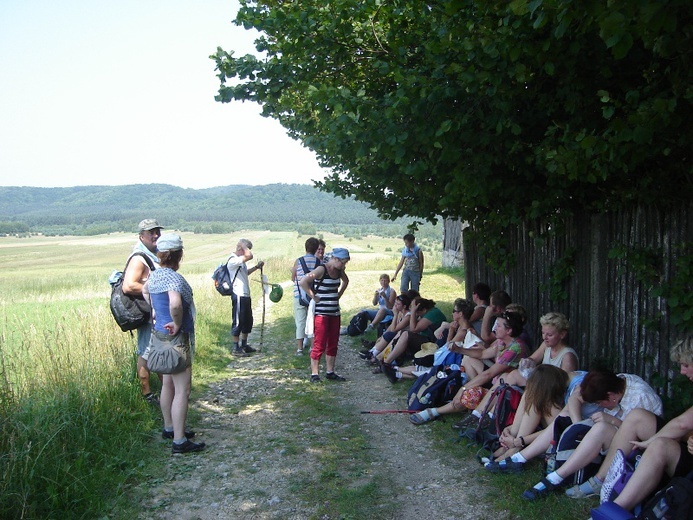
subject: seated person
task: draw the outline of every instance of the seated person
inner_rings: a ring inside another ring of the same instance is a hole
[[[511,304],[511,299],[507,292],[500,290],[492,293],[490,297],[490,305],[486,308],[482,319],[481,332],[481,338],[487,345],[491,345],[496,339],[494,328],[496,317],[503,313],[507,306]]]
[[[360,352],[361,359],[372,360],[374,364],[378,364],[380,360],[376,359],[390,343],[394,338],[399,337],[400,333],[409,327],[410,305],[410,297],[406,294],[401,294],[395,298],[395,302],[393,308],[393,317],[387,329],[371,348]]]
[[[517,313],[504,313],[497,318],[496,331],[496,339],[491,347],[466,349],[463,360],[468,380],[457,393],[452,402],[438,408],[430,408],[418,413],[410,415],[410,421],[417,426],[445,414],[459,412],[464,409],[461,403],[465,391],[488,384],[497,376],[516,368],[520,360],[528,355],[526,346],[519,338],[522,331],[522,319]],[[486,369],[482,359],[495,359],[494,365]]]
[[[472,315],[469,319],[469,321],[474,329],[477,336],[481,337],[481,328],[484,314],[486,309],[490,303],[491,288],[483,282],[478,282],[473,287],[472,300],[475,305],[474,311]]]
[[[465,343],[474,344],[482,343],[468,321],[474,310],[474,305],[470,300],[458,299],[454,301],[453,310],[453,320],[449,325],[447,332],[447,340],[444,346],[439,349],[434,356],[434,365],[459,365],[461,361],[463,349],[462,347]],[[395,383],[402,379],[414,379],[418,376],[416,366],[399,367],[387,365],[383,365],[383,371],[391,382]],[[437,357],[442,357],[442,362],[436,361]]]
[[[684,476],[693,469],[691,465],[693,458],[690,453],[691,440],[686,447],[685,437],[693,431],[693,407],[663,426],[661,419],[651,412],[643,409],[633,410],[625,420],[612,440],[611,445],[597,474],[579,486],[567,489],[565,494],[575,499],[599,495],[603,485],[610,489],[614,483],[603,484],[618,450],[627,457],[634,448],[646,449],[636,471],[638,478],[632,477],[633,484],[629,483],[614,502],[629,510],[654,491],[664,473],[671,477],[676,476]],[[673,361],[680,364],[681,373],[693,382],[693,336],[689,336],[672,346],[670,354]],[[609,494],[606,490],[601,495]]]
[[[388,274],[381,274],[379,280],[380,286],[375,292],[372,301],[372,305],[378,305],[378,310],[369,309],[367,311],[370,321],[365,332],[368,332],[376,328],[381,323],[387,323],[391,321],[393,316],[393,309],[395,301],[397,295],[395,290],[390,285],[390,278]]]
[[[390,353],[383,357],[383,362],[394,365],[400,357],[405,355],[411,358],[421,347],[422,343],[434,342],[433,330],[436,330],[445,319],[445,315],[437,308],[435,301],[419,297],[411,302],[410,309],[410,316],[409,328],[401,333],[399,337],[393,340],[393,347]]]
[[[532,488],[526,490],[521,497],[527,500],[537,500],[558,489],[565,478],[586,466],[601,452],[608,449],[616,432],[630,412],[637,408],[644,408],[657,415],[662,414],[662,402],[654,390],[638,376],[629,374],[618,374],[605,370],[592,370],[584,378],[580,386],[569,399],[568,412],[562,411],[559,416],[569,415],[574,423],[580,420],[582,403],[592,403],[598,405],[601,409],[590,416],[588,424],[592,426],[573,453],[559,469],[549,474]],[[488,464],[487,469],[492,472],[522,471],[526,462],[532,458],[544,453],[553,439],[553,427],[547,427],[528,447],[506,459]]]

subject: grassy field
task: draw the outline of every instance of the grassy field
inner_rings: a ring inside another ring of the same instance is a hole
[[[132,511],[132,484],[147,479],[161,454],[152,455],[151,445],[160,425],[159,413],[142,400],[134,371],[134,338],[116,328],[108,307],[109,286],[106,279],[114,269],[121,269],[136,237],[122,233],[95,237],[0,238],[0,463],[0,518],[99,518],[113,511]],[[226,258],[241,236],[253,240],[256,260],[265,260],[264,272],[272,283],[285,283],[285,297],[268,312],[273,334],[293,339],[292,305],[289,270],[293,260],[303,252],[304,238],[292,233],[251,231],[232,235],[206,235],[184,234],[185,254],[180,271],[193,286],[198,315],[196,324],[197,342],[193,392],[229,375],[229,300],[216,294],[209,275]],[[348,247],[353,255],[347,270],[352,282],[341,303],[347,317],[368,304],[381,272],[393,273],[399,258],[401,240],[376,238],[350,239],[323,233],[329,247]],[[464,296],[462,273],[439,269],[441,252],[428,250],[422,294],[439,302],[439,307],[449,316],[454,298]],[[528,518],[540,513],[541,506],[514,505],[501,500],[499,508],[513,513],[516,518]],[[280,366],[296,366],[293,340],[288,338],[286,351],[269,358]],[[551,518],[572,518],[575,511],[558,504]],[[434,423],[432,430],[441,443],[449,442],[449,431]],[[260,301],[261,284],[251,282],[254,302]],[[492,486],[503,486],[505,481],[492,477]],[[315,410],[317,405],[311,402],[302,407]],[[327,486],[319,493],[337,493]],[[454,456],[472,456],[462,450]],[[355,502],[347,496],[344,503]],[[256,313],[256,324],[262,317]]]

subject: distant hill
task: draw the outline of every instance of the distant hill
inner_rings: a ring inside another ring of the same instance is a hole
[[[336,198],[309,185],[277,184],[262,186],[235,185],[203,189],[186,189],[164,184],[144,184],[120,186],[85,186],[64,188],[0,187],[0,233],[16,233],[39,232],[47,234],[66,234],[87,235],[121,231],[131,232],[139,220],[150,216],[158,219],[168,227],[193,232],[226,233],[242,228],[285,230],[292,229],[308,234],[318,229],[348,234],[402,235],[409,222],[401,219],[395,222],[382,220],[369,206],[351,199]]]

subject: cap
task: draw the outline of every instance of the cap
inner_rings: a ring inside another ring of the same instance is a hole
[[[144,219],[139,223],[138,228],[140,232],[159,228],[159,229],[163,228],[156,219]]]
[[[334,248],[331,254],[332,257],[337,258],[342,260],[346,260],[350,259],[349,252],[347,249],[343,248]]]
[[[178,234],[172,233],[168,233],[160,236],[156,242],[157,250],[163,252],[180,250],[183,249],[183,243],[181,238]]]

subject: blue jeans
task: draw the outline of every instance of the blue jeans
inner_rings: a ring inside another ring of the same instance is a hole
[[[419,291],[420,282],[421,278],[421,271],[414,271],[407,269],[403,269],[400,284],[400,294],[404,293],[410,289],[414,290]]]

